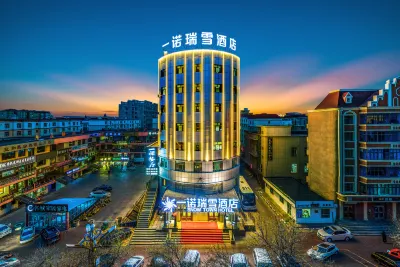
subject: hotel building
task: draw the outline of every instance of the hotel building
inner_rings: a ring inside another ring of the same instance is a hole
[[[234,187],[239,173],[240,133],[239,91],[240,75],[240,58],[230,53],[216,50],[199,49],[166,54],[159,60],[159,112],[160,176],[162,180],[162,184],[172,191],[194,194],[212,194],[227,191]]]
[[[339,219],[373,220],[396,219],[400,200],[400,108],[399,104],[400,92],[400,77],[386,81],[384,89],[377,90],[373,89],[369,90],[340,89],[330,92],[318,106],[308,114],[308,140],[309,172],[307,181],[312,189],[327,199],[336,201],[339,207],[338,213]]]

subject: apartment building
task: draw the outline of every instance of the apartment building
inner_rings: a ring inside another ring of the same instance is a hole
[[[125,102],[122,101],[119,105],[119,118],[122,119],[140,120],[140,124],[143,129],[151,130],[156,128],[152,128],[156,125],[153,125],[153,119],[158,117],[158,105],[152,102],[144,100],[145,101],[137,100],[129,100]]]

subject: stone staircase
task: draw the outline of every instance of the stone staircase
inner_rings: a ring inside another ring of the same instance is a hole
[[[204,244],[222,244],[226,243],[227,244],[231,242],[230,239],[229,232],[225,232],[221,229],[179,229],[178,231],[172,232],[171,239],[186,245],[189,244],[199,244],[197,245]]]
[[[389,234],[392,224],[390,221],[351,221],[343,220],[338,222],[339,225],[348,229],[352,232],[353,235],[368,236],[374,236],[381,235],[382,231],[385,231],[387,235],[388,234]]]
[[[156,245],[162,245],[165,241],[167,236],[167,232],[159,231],[155,229],[143,228],[136,228],[134,231],[133,237],[130,242],[131,245],[141,246]]]

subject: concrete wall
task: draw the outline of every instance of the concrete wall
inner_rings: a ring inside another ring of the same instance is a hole
[[[323,111],[317,111],[309,112],[308,117],[308,147],[309,169],[309,173],[307,177],[307,181],[311,189],[325,198],[329,200],[335,200],[338,187],[339,165],[338,136],[338,110],[325,110]]]

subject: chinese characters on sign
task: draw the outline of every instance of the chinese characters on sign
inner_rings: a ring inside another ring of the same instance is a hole
[[[66,204],[53,204],[55,205],[49,204],[30,204],[26,206],[26,211],[29,212],[67,212],[68,210],[68,205]]]
[[[184,201],[175,201],[175,199],[171,199],[167,198],[168,199],[161,203],[163,204],[164,211],[169,211],[173,212],[173,209],[176,208],[175,203],[186,203],[187,212],[233,212],[237,211],[239,203],[238,199],[224,198],[188,198]]]
[[[273,159],[273,140],[272,138],[268,138],[268,161],[272,161]]]
[[[191,47],[201,46],[202,47],[213,46],[224,48],[228,48],[233,51],[236,51],[236,40],[232,38],[228,38],[226,35],[218,34],[214,34],[211,32],[202,32],[199,34],[196,32],[190,32],[192,33],[187,33],[183,35],[179,34],[172,36],[171,45],[172,49],[182,48],[183,44],[186,48]],[[169,41],[161,47],[166,47],[170,45]]]
[[[36,147],[41,146],[54,144],[54,140],[42,140],[44,141],[39,141],[21,144],[22,145],[12,145],[0,147],[0,153],[9,152],[15,151],[23,149],[27,149]]]
[[[149,147],[151,148],[146,148],[146,175],[158,175],[158,157],[157,148],[153,147]]]
[[[34,156],[30,156],[30,157],[19,159],[3,163],[0,163],[0,171],[4,170],[9,169],[23,165],[33,163],[36,161],[36,157]]]

